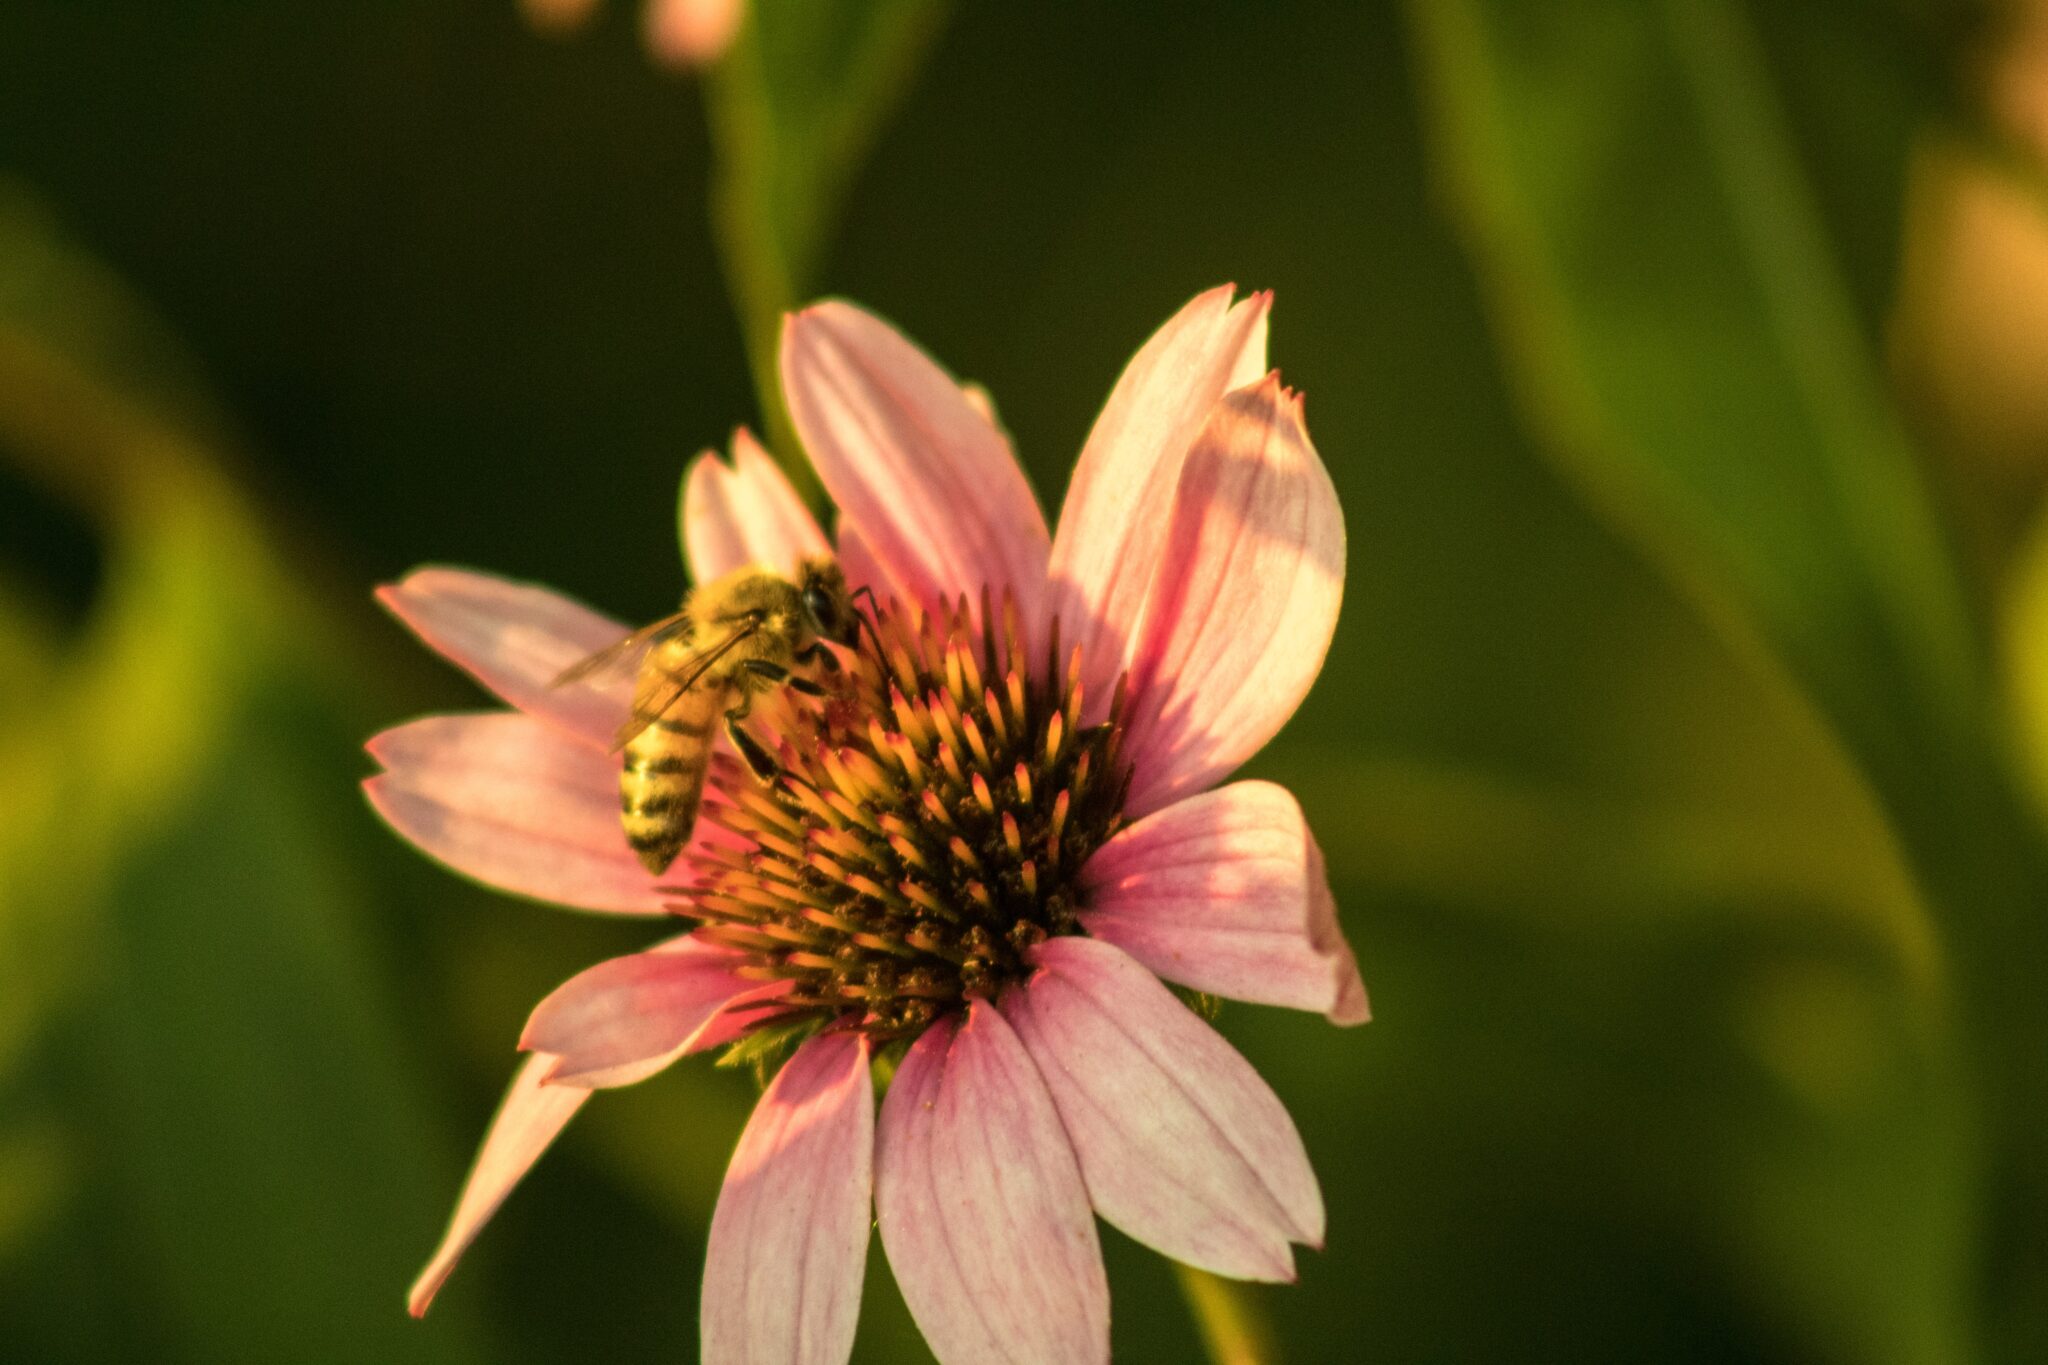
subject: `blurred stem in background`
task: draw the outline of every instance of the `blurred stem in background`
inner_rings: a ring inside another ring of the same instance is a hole
[[[1269,1323],[1256,1297],[1256,1286],[1225,1279],[1185,1264],[1175,1263],[1176,1276],[1196,1320],[1205,1349],[1215,1365],[1276,1365],[1280,1358]]]
[[[822,506],[822,490],[792,430],[781,390],[778,355],[782,316],[810,299],[850,184],[889,114],[911,87],[913,75],[945,18],[945,0],[819,0],[815,3],[753,5],[735,43],[705,75],[707,114],[713,150],[711,221],[744,336],[768,446],[812,507]]]

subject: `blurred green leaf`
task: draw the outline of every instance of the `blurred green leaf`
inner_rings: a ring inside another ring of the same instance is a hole
[[[1363,877],[1410,894],[1446,896],[1504,917],[1535,920],[1564,930],[1658,940],[1741,924],[1762,932],[1782,926],[1791,905],[1801,919],[1833,926],[1875,951],[1925,1027],[1939,1024],[1947,1009],[1948,967],[1912,881],[1876,814],[1808,776],[1781,800],[1761,791],[1749,805],[1610,795],[1520,781],[1478,770],[1388,761],[1306,770],[1290,784],[1329,826],[1349,832],[1328,854],[1333,877]]]
[[[794,439],[782,399],[777,356],[782,314],[808,300],[846,192],[888,114],[903,96],[944,17],[945,0],[819,0],[815,3],[753,5],[737,42],[705,78],[715,160],[712,212],[719,246],[744,331],[768,441],[801,491],[815,501],[820,488]]]
[[[0,1085],[32,1094],[49,1118],[0,1132],[9,1166],[32,1164],[50,1122],[74,1135],[74,1178],[93,1195],[80,1235],[45,1258],[31,1239],[5,1282],[10,1347],[55,1359],[86,1338],[142,1341],[153,1358],[216,1361],[482,1360],[473,1323],[458,1311],[423,1329],[402,1314],[402,1290],[445,1208],[441,1154],[363,942],[364,902],[334,812],[352,812],[355,721],[340,714],[348,693],[332,633],[299,596],[247,503],[225,478],[177,348],[101,268],[65,243],[17,190],[0,197],[0,455],[87,516],[103,541],[104,579],[78,636],[45,642],[48,655],[0,719],[0,780],[11,800],[0,834],[0,1037]],[[122,1329],[34,1311],[40,1274],[78,1274],[81,1257],[96,1280],[125,1286],[109,1310]]]
[[[1537,8],[1477,0],[1411,6],[1433,111],[1440,164],[1488,284],[1531,413],[1566,472],[1737,635],[1752,634],[1790,666],[1894,800],[1962,737],[1980,761],[1981,687],[1963,592],[1914,459],[1883,389],[1746,15],[1728,0],[1586,3]]]
[[[2041,847],[2017,809],[1994,721],[1972,609],[1917,461],[1881,382],[1872,348],[1747,7],[1729,0],[1524,6],[1493,0],[1409,5],[1442,173],[1483,277],[1528,414],[1560,469],[1694,600],[1764,677],[1787,676],[1807,695],[1871,783],[1940,926],[1936,950],[1957,958],[1956,1013],[1986,1081],[1979,1092],[1936,1086],[1965,1116],[1980,1105],[1991,1113],[1989,1183],[1975,1198],[1995,1250],[1987,1282],[1942,1290],[2012,1303],[2040,1293],[2041,1260],[2026,1229],[2048,1214],[2048,1149],[2039,1122],[2048,1094],[2037,1050],[2048,1016],[2033,968],[2048,950]],[[1903,1325],[1888,1338],[1900,1358],[1950,1359],[1964,1347]],[[1970,1314],[1889,1300],[1921,1325],[1968,1322]],[[1938,1125],[1965,1134],[1970,1125],[1950,1115]]]

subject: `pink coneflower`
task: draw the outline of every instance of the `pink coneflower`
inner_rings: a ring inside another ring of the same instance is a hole
[[[875,626],[822,703],[788,696],[757,712],[753,731],[785,769],[768,785],[728,758],[716,762],[692,844],[664,875],[649,875],[622,837],[613,738],[627,691],[548,687],[560,670],[620,636],[621,626],[547,591],[461,570],[425,568],[380,595],[401,620],[517,709],[419,720],[373,739],[369,798],[399,832],[456,869],[516,893],[580,908],[670,918],[690,931],[580,973],[540,1003],[521,1042],[531,1052],[492,1126],[445,1239],[411,1293],[420,1314],[477,1231],[593,1089],[639,1081],[681,1056],[766,1030],[800,1042],[766,1090],[736,1149],[711,1227],[701,1308],[707,1361],[845,1361],[853,1341],[871,1213],[911,1311],[941,1360],[1093,1361],[1108,1357],[1108,1294],[1093,1215],[1181,1262],[1244,1280],[1293,1279],[1293,1244],[1321,1245],[1325,1211],[1301,1139],[1279,1100],[1242,1057],[1164,984],[1363,1022],[1367,999],[1300,807],[1280,786],[1226,779],[1285,723],[1319,671],[1339,611],[1345,532],[1331,483],[1303,428],[1301,402],[1264,369],[1267,295],[1234,303],[1228,287],[1196,297],[1133,358],[1087,440],[1054,537],[988,408],[883,321],[838,301],[792,316],[784,333],[782,372],[797,428],[840,512],[835,548],[851,582],[875,588]],[[730,463],[700,457],[685,484],[684,539],[697,582],[757,562],[785,570],[832,547],[773,463],[743,432]],[[877,1115],[870,1064],[901,1056]]]

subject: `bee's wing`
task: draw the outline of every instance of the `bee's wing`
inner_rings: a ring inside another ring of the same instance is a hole
[[[552,679],[549,688],[560,688],[582,681],[611,676],[629,676],[637,667],[646,650],[653,645],[687,632],[691,628],[687,612],[682,611],[634,631],[610,645],[578,661]]]
[[[665,674],[658,686],[636,697],[633,712],[614,736],[613,750],[621,749],[635,737],[664,715],[701,681],[716,663],[740,643],[758,632],[762,625],[758,617],[750,617],[735,626],[717,642],[692,652],[677,671]]]

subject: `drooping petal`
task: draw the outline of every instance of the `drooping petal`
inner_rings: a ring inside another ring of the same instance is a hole
[[[1097,1212],[1135,1239],[1185,1263],[1244,1280],[1292,1280],[1291,1241],[1320,1247],[1325,1223],[1322,1200],[1301,1139],[1279,1100],[1244,1058],[1128,955],[1108,943],[1071,935],[1050,940],[1032,950],[1036,973],[1001,1003],[1053,1096]]]
[[[710,1230],[701,1306],[702,1359],[721,1365],[843,1365],[851,1352],[861,1293],[871,1214],[874,1141],[874,1111],[866,1036],[842,1032],[817,1035],[801,1046],[761,1097],[733,1155]]]
[[[746,565],[763,564],[792,575],[801,559],[830,556],[831,549],[821,529],[779,467],[747,429],[741,428],[732,437],[733,460],[730,465],[708,450],[693,462],[685,479],[682,512],[683,543],[694,583],[703,584]]]
[[[654,1076],[684,1056],[724,1047],[779,1013],[771,1006],[794,989],[793,981],[778,981],[755,986],[735,995],[716,1008],[708,1020],[667,1052],[585,1069],[565,1070],[561,1058],[546,1078],[547,1083],[593,1090],[630,1086]]]
[[[1197,295],[1157,332],[1129,362],[1096,422],[1073,473],[1053,542],[1047,611],[1060,617],[1063,640],[1082,648],[1084,694],[1104,702],[1127,661],[1166,538],[1176,488],[1188,452],[1214,406],[1227,392],[1255,382],[1265,371],[1267,319],[1272,295],[1263,292],[1232,305],[1233,287],[1225,286]]]
[[[562,728],[603,750],[630,709],[631,678],[599,679],[557,689],[550,685],[565,669],[621,638],[627,632],[621,625],[551,590],[462,569],[427,566],[377,591],[377,598],[426,643],[513,706]]]
[[[658,881],[636,860],[621,831],[616,760],[516,711],[427,717],[374,736],[366,748],[387,770],[363,784],[373,806],[401,835],[455,870],[506,891],[563,906],[622,913],[661,914],[668,899],[654,891]]]
[[[554,1057],[539,1053],[522,1065],[490,1126],[443,1240],[409,1292],[408,1309],[414,1317],[422,1316],[464,1252],[509,1193],[578,1110],[590,1092],[579,1088],[543,1084],[543,1079],[554,1064]]]
[[[885,1249],[910,1310],[935,1355],[947,1365],[987,1362],[1084,1362],[1108,1360],[1108,1288],[1086,1191],[1062,1125],[1033,1062],[1002,1015],[983,1001],[975,1001],[964,1024],[946,1021],[929,1028],[906,1055],[883,1102],[876,1171],[877,1220]]]
[[[730,1000],[755,986],[734,970],[744,959],[740,954],[686,934],[648,951],[607,960],[581,972],[543,999],[531,1016],[519,1044],[525,1050],[552,1053],[560,1059],[549,1081],[587,1086],[627,1083],[619,1077],[642,1078],[652,1070],[633,1075],[634,1064],[656,1062],[655,1069],[682,1054]]]
[[[1321,667],[1335,628],[1342,592],[1345,551],[1344,521],[1329,476],[1306,434],[1299,398],[1282,387],[1277,375],[1226,396],[1211,413],[1183,469],[1164,546],[1132,661],[1128,755],[1134,775],[1126,810],[1140,816],[1214,784],[1264,745],[1291,716]]]
[[[1323,1012],[1337,1024],[1360,1024],[1368,1018],[1367,997],[1350,947],[1339,925],[1319,849],[1295,798],[1282,787],[1263,781],[1241,781],[1181,800],[1126,827],[1096,851],[1082,870],[1083,924],[1094,937],[1113,943],[1165,979],[1224,997]]]
[[[834,301],[814,306],[788,319],[782,341],[782,370],[792,417],[825,485],[892,583],[929,602],[965,594],[974,599],[984,585],[1014,593],[1027,630],[1039,618],[1050,539],[1036,500],[1002,433],[967,399],[956,382],[890,325],[852,305]]]

